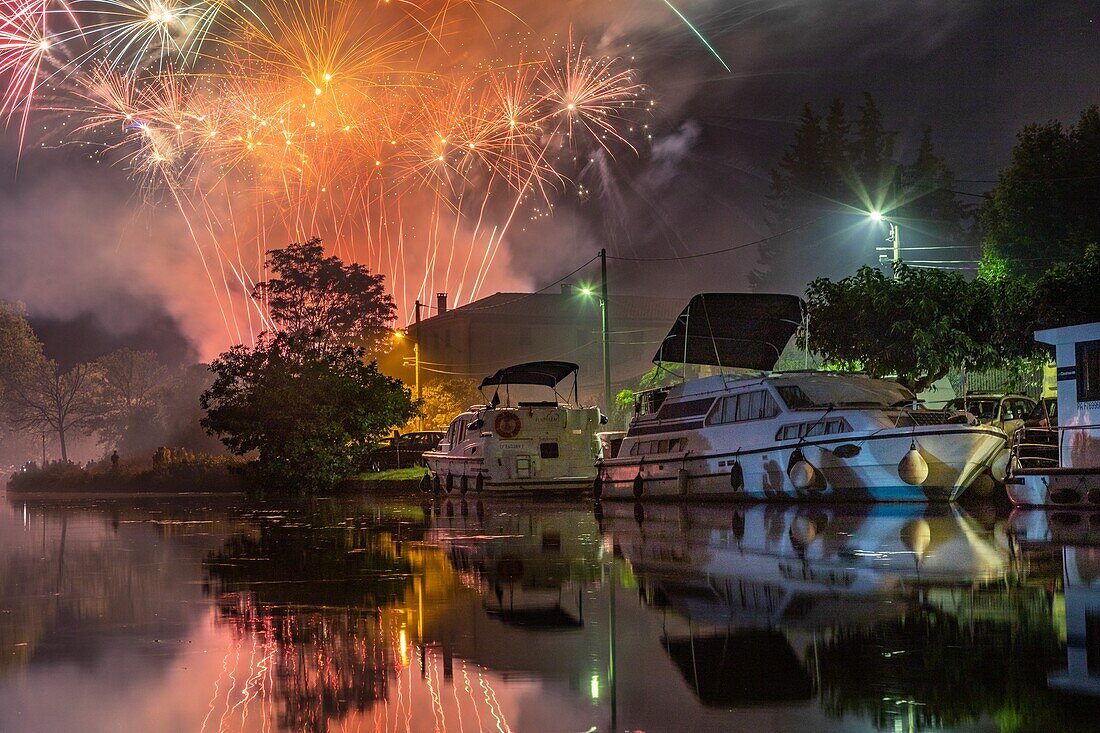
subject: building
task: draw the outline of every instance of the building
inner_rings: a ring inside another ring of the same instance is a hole
[[[600,300],[572,286],[563,286],[559,292],[539,293],[497,293],[455,309],[447,309],[445,293],[440,295],[432,315],[409,327],[410,341],[420,344],[421,380],[457,377],[478,380],[507,365],[537,360],[564,360],[580,364],[579,391],[582,402],[602,404],[603,382]],[[652,368],[652,357],[686,302],[682,299],[612,295],[609,299],[612,391],[635,385],[637,378]]]

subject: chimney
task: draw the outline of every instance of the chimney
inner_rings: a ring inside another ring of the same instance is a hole
[[[447,302],[447,293],[443,292],[444,293],[437,293],[437,315],[442,315],[446,313],[448,309]]]

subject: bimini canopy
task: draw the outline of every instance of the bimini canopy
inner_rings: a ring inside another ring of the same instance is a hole
[[[537,361],[506,367],[483,379],[478,389],[483,389],[488,386],[501,385],[537,385],[554,388],[562,381],[579,370],[579,366],[573,363],[560,361]]]
[[[654,362],[670,362],[743,368],[765,371],[773,369],[786,345],[802,320],[802,302],[797,296],[777,294],[715,293],[695,295],[679,316],[654,357]]]

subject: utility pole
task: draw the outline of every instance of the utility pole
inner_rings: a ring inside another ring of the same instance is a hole
[[[416,334],[413,340],[414,354],[414,373],[416,397],[419,402],[422,398],[422,391],[420,379],[420,362],[419,343],[421,316],[420,317],[421,304],[418,298],[415,302],[415,318]],[[419,429],[423,430],[422,418],[418,418],[418,425]]]
[[[609,416],[613,409],[611,397],[611,376],[608,301],[607,262],[606,249],[600,249],[599,254],[601,269],[601,289],[600,294],[601,314],[602,347],[603,363],[605,408]]]

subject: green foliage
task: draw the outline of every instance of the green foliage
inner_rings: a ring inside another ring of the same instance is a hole
[[[873,268],[865,267],[852,276],[836,282],[825,279],[814,280],[806,292],[810,325],[810,347],[831,363],[842,368],[861,369],[876,377],[891,376],[918,392],[956,367],[983,368],[1034,355],[1038,348],[1024,325],[1032,301],[1029,287],[1015,279],[968,282],[958,274],[940,270],[911,268],[901,265],[896,280]]]
[[[316,341],[329,344],[357,345],[365,348],[368,354],[380,353],[390,342],[390,325],[396,313],[392,298],[384,291],[384,276],[373,274],[359,263],[345,264],[336,256],[325,257],[321,239],[313,238],[304,243],[296,243],[268,252],[267,267],[277,276],[256,285],[252,296],[264,303],[278,329],[283,332],[300,335],[307,334]]]
[[[236,346],[210,364],[216,380],[199,400],[207,413],[201,424],[212,434],[218,435],[230,451],[240,456],[255,452],[258,458],[249,465],[248,478],[253,488],[306,494],[326,489],[355,472],[374,442],[388,433],[392,426],[406,423],[416,412],[408,390],[398,381],[380,374],[375,363],[363,364],[364,349],[319,345],[306,335],[265,335],[255,347]]]
[[[1100,108],[1092,106],[1082,112],[1076,124],[1067,128],[1058,122],[1028,125],[1018,135],[1009,166],[999,173],[998,182],[979,212],[984,248],[1002,259],[1013,273],[1037,277],[1053,263],[1069,261],[1081,256],[1087,245],[1100,242]]]
[[[424,430],[444,430],[456,416],[465,411],[472,405],[485,401],[477,388],[477,383],[469,379],[455,378],[428,381],[421,385],[420,423]],[[415,421],[407,426],[404,431],[415,430]]]

